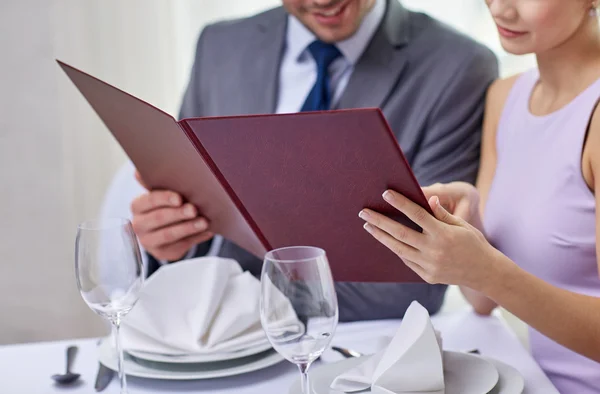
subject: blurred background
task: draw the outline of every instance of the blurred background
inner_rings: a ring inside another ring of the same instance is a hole
[[[106,325],[83,304],[75,283],[73,255],[76,223],[97,216],[107,187],[116,171],[126,161],[124,154],[87,103],[53,60],[59,59],[94,75],[176,116],[191,65],[196,38],[204,25],[215,21],[249,15],[280,4],[277,0],[1,0],[0,6],[0,195],[0,344],[94,336],[106,333]],[[534,66],[533,58],[509,56],[501,50],[495,29],[483,0],[404,0],[405,7],[424,11],[486,44],[498,55],[503,77]],[[447,299],[446,309],[460,307],[462,300],[453,288]]]

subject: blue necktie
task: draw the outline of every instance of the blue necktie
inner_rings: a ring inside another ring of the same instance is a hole
[[[329,110],[331,102],[330,80],[328,71],[329,67],[333,61],[342,55],[335,45],[316,40],[309,45],[308,49],[315,60],[317,65],[317,79],[315,84],[306,99],[302,107],[301,112],[308,111]]]

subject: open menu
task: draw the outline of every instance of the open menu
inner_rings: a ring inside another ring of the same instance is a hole
[[[431,212],[427,201],[381,111],[374,108],[280,114],[190,118],[177,121],[169,114],[90,75],[59,61],[62,68],[102,120],[151,188],[172,190],[179,193],[208,219],[211,230],[262,259],[266,251],[287,246],[316,246],[325,249],[335,281],[350,282],[422,282],[420,278],[394,254],[365,231],[358,213],[364,207],[374,209],[418,230],[417,226],[386,203],[380,195],[388,188],[398,191]]]

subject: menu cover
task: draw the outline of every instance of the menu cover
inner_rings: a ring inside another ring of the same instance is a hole
[[[209,220],[212,231],[219,234],[262,259],[266,251],[282,247],[305,245],[323,248],[329,260],[334,280],[345,282],[423,282],[398,257],[364,230],[358,212],[365,207],[376,210],[420,231],[419,227],[386,203],[381,195],[388,188],[398,191],[432,213],[426,199],[381,111],[373,108],[280,114],[190,118],[177,121],[167,113],[82,71],[58,61],[60,66],[86,99],[122,147],[151,189],[166,189],[178,192]]]

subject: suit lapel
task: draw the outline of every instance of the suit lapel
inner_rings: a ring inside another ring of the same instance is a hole
[[[408,42],[410,29],[409,22],[409,12],[396,0],[388,0],[386,14],[382,23],[374,35],[371,42],[355,66],[347,86],[336,108],[342,109],[372,107],[383,107],[387,98],[395,86],[407,63],[406,55],[401,48]]]
[[[237,93],[241,95],[241,113],[254,114],[273,113],[276,109],[276,105],[280,64],[285,42],[287,13],[281,8],[274,12],[270,19],[257,25],[257,39],[248,39],[249,44],[241,59],[244,69],[240,82],[240,88]]]

